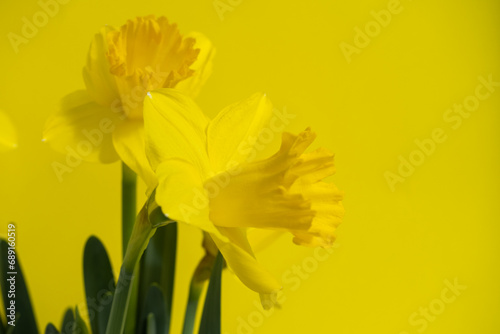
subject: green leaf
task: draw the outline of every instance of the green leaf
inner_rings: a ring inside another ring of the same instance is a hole
[[[195,321],[200,297],[203,290],[204,282],[197,282],[193,276],[191,282],[189,292],[188,301],[186,306],[184,322],[182,334],[193,334],[194,330]]]
[[[149,313],[147,317],[147,326],[146,333],[149,334],[155,334],[157,333],[156,328],[156,322],[155,317],[153,313]]]
[[[111,308],[113,296],[113,292],[115,289],[115,282],[109,258],[103,245],[97,237],[91,236],[87,241],[84,252],[83,266],[85,289],[87,300],[87,306],[91,329],[93,334],[104,334],[105,332]]]
[[[3,317],[0,316],[0,334],[6,334],[6,325],[3,320]]]
[[[212,256],[208,250],[203,258],[202,258],[192,276],[190,286],[188,300],[186,307],[182,334],[193,334],[195,325],[196,316],[201,295],[203,291],[205,281],[208,281],[211,275],[215,263],[216,257]],[[205,242],[208,239],[204,239]]]
[[[170,322],[170,316],[167,311],[164,295],[161,289],[157,284],[154,284],[149,288],[145,303],[140,320],[141,329],[145,329],[145,333],[149,333],[149,329],[151,325],[149,317],[151,314],[154,315],[155,323],[155,332],[161,334],[166,334],[170,331],[168,325]]]
[[[62,320],[61,327],[61,333],[64,334],[72,334],[72,330],[74,323],[75,320],[74,319],[73,310],[72,312],[71,308],[68,308],[65,313]]]
[[[45,333],[46,334],[59,334],[59,332],[56,328],[52,323],[50,323],[46,326]]]
[[[89,334],[89,331],[85,323],[81,317],[78,310],[78,307],[76,307],[75,310],[75,324],[73,334]]]
[[[7,324],[7,333],[38,334],[35,315],[32,306],[27,286],[22,272],[20,260],[16,250],[14,268],[9,268],[8,257],[9,246],[5,240],[0,239],[0,265],[1,269],[0,276],[0,287],[2,291],[2,296],[5,310],[9,307],[11,299],[15,301],[15,307],[16,311],[15,320],[15,328]],[[14,278],[13,283],[15,280],[15,299],[8,298],[10,287],[10,283],[6,279]],[[15,272],[18,274],[7,274],[10,272]],[[8,323],[11,319],[7,318]]]
[[[146,299],[150,288],[153,284],[157,284],[163,293],[166,311],[165,312],[166,322],[167,334],[169,329],[172,306],[174,283],[176,260],[177,238],[177,223],[173,222],[165,226],[158,228],[155,234],[151,239],[147,248],[141,260],[140,278],[139,287],[139,305],[138,314],[141,315],[146,303]]]
[[[199,334],[220,334],[221,330],[221,286],[223,262],[223,258],[220,252],[219,252],[215,261],[214,267],[213,267],[207,292],[200,324]]]

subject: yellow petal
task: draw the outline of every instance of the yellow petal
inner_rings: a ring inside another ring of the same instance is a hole
[[[270,230],[255,228],[250,228],[247,233],[249,241],[255,253],[258,253],[264,250],[273,244],[277,240],[285,234],[285,230]]]
[[[202,87],[211,75],[213,68],[213,59],[216,53],[216,49],[208,38],[199,32],[192,32],[185,37],[197,40],[194,46],[194,49],[199,49],[200,51],[196,60],[190,67],[190,69],[195,71],[192,76],[178,83],[175,88],[194,98],[198,95]]]
[[[247,287],[261,294],[274,294],[281,289],[281,286],[274,276],[271,274],[259,264],[254,255],[248,242],[244,229],[232,228],[219,228],[220,232],[229,239],[228,243],[220,239],[215,235],[211,236],[224,257],[229,267]]]
[[[203,175],[208,173],[209,169],[208,158],[206,152],[206,137],[205,133],[208,122],[207,118],[193,101],[187,96],[173,89],[162,89],[149,93],[144,103],[144,118],[146,134],[146,152],[152,167],[154,171],[162,161],[172,158],[177,158],[185,160],[193,165]]]
[[[81,90],[72,93],[63,98],[61,105],[59,110],[51,115],[46,123],[43,135],[43,141],[47,142],[53,149],[61,153],[75,155],[77,159],[94,162],[110,163],[118,160],[118,156],[113,146],[112,137],[112,133],[120,121],[117,115],[113,113],[110,109],[93,102],[86,91]]]
[[[108,50],[107,41],[107,34],[115,29],[109,26],[106,26],[101,29],[99,33],[95,35],[89,50],[86,65],[83,70],[83,77],[88,93],[92,99],[100,105],[112,108],[118,104],[120,96],[113,76],[110,72],[110,67],[106,55]]]
[[[17,132],[15,127],[10,118],[7,114],[0,110],[0,152],[3,152],[11,150],[17,147]]]
[[[233,166],[246,160],[252,152],[252,148],[256,138],[268,123],[272,115],[273,108],[271,103],[265,94],[257,93],[248,99],[233,104],[223,109],[210,123],[207,132],[208,148],[208,152],[214,171],[218,172],[226,170],[229,166]]]
[[[156,201],[161,207],[164,214],[169,218],[176,221],[193,225],[205,231],[225,239],[211,222],[208,217],[208,199],[203,189],[201,176],[198,170],[190,163],[181,159],[171,158],[173,159],[167,159],[160,164],[156,170],[159,184],[156,190]]]
[[[132,120],[125,120],[118,125],[113,134],[113,142],[116,150],[122,161],[128,165],[131,169],[139,175],[148,187],[148,194],[152,192],[157,184],[156,176],[151,168],[145,152],[145,142],[144,125],[142,121]]]

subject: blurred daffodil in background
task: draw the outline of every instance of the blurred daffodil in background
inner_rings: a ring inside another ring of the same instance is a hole
[[[139,171],[139,168],[147,166],[145,162],[142,102],[148,91],[160,88],[177,88],[194,97],[212,72],[212,59],[215,53],[213,46],[207,38],[200,33],[192,33],[187,36],[181,35],[176,25],[171,23],[164,17],[156,17],[151,15],[130,20],[119,28],[105,26],[93,39],[83,73],[86,90],[80,90],[70,94],[62,100],[61,108],[48,119],[44,133],[44,139],[56,150],[66,154],[67,147],[77,147],[82,140],[89,140],[94,146],[85,154],[80,154],[84,160],[97,162],[108,163],[121,159],[133,170],[141,175],[149,183],[154,182],[154,176],[149,169]]]
[[[177,88],[192,96],[196,96],[212,72],[212,60],[216,52],[210,41],[201,33],[194,32],[185,37],[181,35],[176,25],[169,22],[166,17],[157,17],[150,15],[129,20],[119,28],[105,26],[95,36],[91,44],[83,74],[86,90],[80,90],[69,94],[62,99],[60,109],[49,117],[44,130],[43,141],[47,142],[56,150],[62,153],[72,152],[79,159],[95,162],[110,163],[121,159],[124,164],[122,170],[122,251],[125,255],[136,213],[136,174],[137,172],[150,187],[148,193],[154,188],[156,178],[148,163],[145,154],[142,103],[148,91],[160,88]]]
[[[9,116],[4,112],[0,110],[0,152],[8,151],[16,148],[18,144],[17,131]]]

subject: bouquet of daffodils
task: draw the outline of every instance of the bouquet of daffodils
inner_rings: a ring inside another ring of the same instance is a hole
[[[334,184],[322,181],[335,172],[334,155],[326,149],[307,150],[317,135],[309,128],[297,134],[281,133],[282,142],[278,152],[264,159],[258,159],[259,143],[267,133],[283,132],[283,119],[274,116],[272,103],[265,94],[257,93],[220,111],[215,118],[209,119],[194,100],[211,73],[215,49],[202,33],[181,34],[176,26],[163,17],[147,16],[130,20],[118,28],[106,26],[93,38],[83,72],[86,89],[72,93],[62,99],[61,106],[48,120],[44,132],[44,139],[54,149],[65,153],[68,146],[77,148],[77,153],[83,160],[105,163],[122,162],[122,221],[123,259],[118,277],[114,275],[104,246],[96,237],[90,237],[85,245],[83,264],[89,329],[78,309],[67,309],[60,325],[47,324],[45,333],[82,333],[105,334],[138,333],[169,333],[177,247],[177,224],[188,224],[198,227],[203,234],[204,255],[192,277],[182,333],[220,333],[221,293],[221,271],[227,267],[250,289],[258,293],[265,310],[278,306],[277,294],[281,287],[280,282],[257,261],[247,234],[248,230],[278,231],[291,233],[295,244],[312,247],[331,247],[343,215],[342,194]],[[13,333],[38,333],[28,294],[21,274],[17,290],[24,301],[18,310],[20,321]],[[147,199],[136,213],[136,185],[139,179],[147,185]],[[208,280],[208,285],[199,328],[194,327],[200,298]],[[1,252],[7,252],[7,243],[1,242]],[[0,334],[7,327],[1,325]]]

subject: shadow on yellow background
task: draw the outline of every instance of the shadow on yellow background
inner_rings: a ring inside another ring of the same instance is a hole
[[[65,307],[84,304],[81,256],[86,239],[93,234],[105,242],[117,275],[120,264],[120,164],[102,165],[83,163],[64,175],[60,183],[51,164],[66,159],[41,142],[43,123],[65,94],[84,87],[81,73],[92,36],[104,24],[119,26],[132,17],[149,14],[164,15],[178,24],[183,34],[193,30],[204,32],[217,47],[214,72],[197,101],[212,117],[224,106],[260,91],[266,91],[276,107],[296,115],[288,129],[294,133],[310,125],[318,134],[317,146],[327,147],[336,153],[337,174],[333,180],[345,193],[346,218],[340,229],[333,253],[294,246],[286,235],[258,254],[259,260],[283,281],[283,308],[270,313],[260,309],[257,296],[227,271],[223,278],[223,333],[403,333],[498,333],[500,298],[499,242],[499,195],[500,19],[499,1],[319,1],[207,0],[159,1],[71,0],[59,5],[56,13],[20,44],[12,41],[12,33],[23,37],[23,20],[32,21],[42,7],[34,0],[0,2],[0,74],[0,108],[10,116],[18,131],[18,149],[0,155],[0,232],[5,235],[9,221],[17,222],[17,246],[32,295],[40,330],[50,321],[59,324]],[[200,231],[181,225],[172,333],[180,333],[190,276],[202,254]]]

